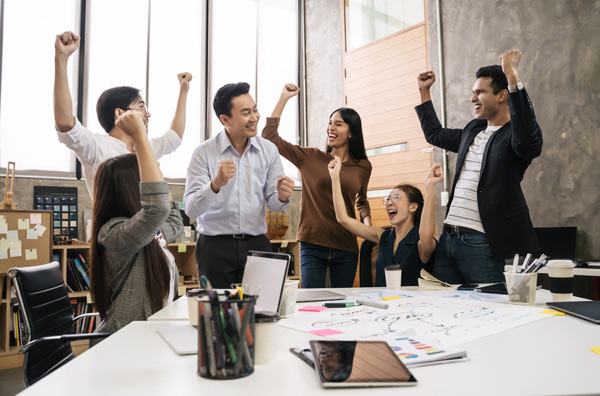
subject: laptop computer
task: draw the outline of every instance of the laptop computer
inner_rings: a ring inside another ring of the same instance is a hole
[[[567,302],[549,302],[545,305],[552,308],[581,318],[592,322],[600,325],[600,301],[569,301]]]
[[[258,294],[258,297],[255,308],[255,313],[271,314],[279,312],[284,285],[290,261],[290,254],[274,253],[254,251],[249,251],[242,281],[242,286],[246,294]]]

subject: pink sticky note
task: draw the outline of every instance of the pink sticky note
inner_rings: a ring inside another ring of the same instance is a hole
[[[316,312],[320,312],[328,308],[321,306],[305,306],[300,308],[299,307],[299,311]]]
[[[343,332],[331,329],[320,329],[322,330],[318,330],[310,331],[310,333],[321,336],[328,336],[340,334],[343,334]]]

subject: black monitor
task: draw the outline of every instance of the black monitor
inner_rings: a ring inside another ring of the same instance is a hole
[[[541,252],[551,258],[576,258],[576,239],[577,227],[537,227],[534,228]]]

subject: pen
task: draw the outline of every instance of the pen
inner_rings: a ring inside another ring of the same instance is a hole
[[[210,304],[200,303],[200,309],[204,324],[204,328],[206,337],[206,341],[209,366],[210,373],[212,377],[215,377],[217,373],[215,357],[215,348],[213,342],[212,336],[211,313]],[[206,308],[206,310],[203,309]]]
[[[521,272],[524,272],[526,269],[532,256],[531,253],[527,253],[526,257],[525,258],[521,267]]]
[[[389,307],[390,306],[386,303],[380,302],[374,300],[368,299],[358,299],[357,298],[356,303],[367,306],[383,309],[388,309]]]
[[[355,306],[354,302],[326,302],[321,305],[328,308],[342,308],[353,307]]]
[[[517,269],[519,258],[519,253],[515,254],[513,261],[512,272],[513,274],[517,273]]]

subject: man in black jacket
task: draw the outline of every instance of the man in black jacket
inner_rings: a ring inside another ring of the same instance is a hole
[[[449,200],[447,214],[437,250],[433,273],[438,279],[451,283],[479,283],[503,281],[504,259],[512,258],[515,253],[524,254],[539,250],[528,208],[520,184],[525,171],[533,159],[540,155],[543,142],[541,129],[537,123],[532,105],[516,70],[522,54],[517,50],[508,50],[499,57],[501,65],[483,67],[477,71],[471,101],[474,106],[476,117],[462,129],[442,128],[431,102],[430,88],[435,81],[435,74],[431,71],[421,73],[417,78],[422,104],[415,108],[427,141],[431,144],[458,154],[454,181]]]

